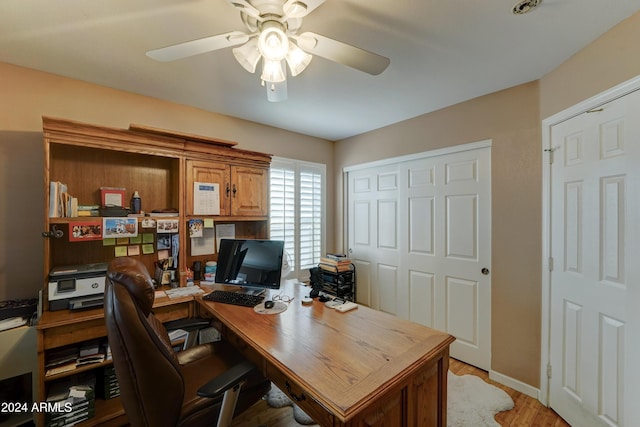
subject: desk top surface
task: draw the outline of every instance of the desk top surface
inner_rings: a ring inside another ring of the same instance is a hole
[[[273,315],[256,313],[252,308],[205,301],[198,298],[203,307],[221,321],[290,379],[302,386],[319,402],[344,417],[352,413],[385,390],[404,380],[427,361],[437,356],[455,340],[448,334],[363,306],[345,313],[337,312],[316,299],[312,305],[301,305],[302,297],[308,295],[310,288],[288,281],[278,290],[267,291],[267,300],[277,294],[295,297],[284,312]]]

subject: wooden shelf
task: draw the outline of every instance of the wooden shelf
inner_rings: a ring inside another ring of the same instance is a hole
[[[74,369],[56,374],[50,375],[44,374],[44,382],[49,382],[57,380],[74,375],[80,373],[89,371],[106,366],[112,365],[112,360],[106,360],[102,362],[88,364],[79,366]]]
[[[187,220],[195,218],[212,218],[215,223],[234,223],[238,238],[268,238],[268,175],[272,155],[235,148],[234,142],[132,124],[130,129],[117,129],[43,116],[44,153],[43,208],[45,214],[43,231],[48,232],[54,227],[64,232],[62,238],[44,237],[43,294],[43,313],[36,328],[38,347],[38,394],[35,401],[44,401],[52,382],[80,373],[88,372],[112,365],[111,361],[86,365],[58,374],[45,376],[46,359],[53,349],[80,344],[85,341],[107,337],[103,308],[73,312],[68,310],[48,311],[48,275],[53,267],[109,262],[115,257],[114,246],[104,246],[102,240],[69,241],[69,226],[79,222],[102,221],[104,217],[49,218],[49,183],[58,181],[67,185],[68,193],[78,199],[79,205],[101,205],[100,187],[125,187],[125,206],[135,190],[142,198],[142,211],[149,212],[155,209],[176,209],[180,214],[169,217],[148,216],[135,218],[140,222],[145,219],[165,219],[178,220],[178,270],[183,271],[195,262],[216,259],[215,255],[191,256]],[[204,216],[192,215],[194,182],[220,183],[221,215]],[[154,314],[162,322],[195,316],[193,296],[172,299],[161,295],[154,301]],[[124,425],[127,421],[119,399],[102,400],[96,401],[96,417],[79,425]],[[154,233],[154,253],[134,256],[142,262],[153,277],[158,256],[156,229],[138,229],[142,232]],[[43,416],[37,415],[37,425],[43,424]]]
[[[95,399],[95,416],[81,423],[77,424],[78,427],[103,426],[121,426],[128,425],[128,420],[122,406],[121,399],[119,396],[108,400],[102,399]]]

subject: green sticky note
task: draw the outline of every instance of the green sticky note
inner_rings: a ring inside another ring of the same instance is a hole
[[[143,244],[142,247],[142,253],[145,254],[152,254],[154,251],[154,245],[152,244]]]
[[[128,256],[127,246],[116,246],[115,249],[115,256],[118,257]]]
[[[143,233],[142,236],[142,243],[154,243],[154,234],[152,233]]]
[[[115,239],[116,238],[106,238],[104,239],[103,240],[103,246],[114,246],[116,242]]]

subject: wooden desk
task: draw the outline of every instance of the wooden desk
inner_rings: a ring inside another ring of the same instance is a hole
[[[268,298],[278,293],[295,297],[286,311],[276,315],[260,315],[250,308],[205,301],[198,297],[202,315],[210,314],[222,323],[224,337],[231,342],[283,391],[321,426],[446,426],[446,399],[449,344],[455,340],[452,336],[363,306],[346,313],[339,313],[315,299],[311,306],[303,306],[300,301],[311,289],[288,282],[278,291],[268,291]]]

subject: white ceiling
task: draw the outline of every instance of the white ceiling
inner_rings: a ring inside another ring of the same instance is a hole
[[[226,0],[1,0],[0,5],[0,61],[35,69],[166,100],[331,140],[338,140],[378,128],[485,94],[540,78],[589,43],[640,8],[640,0],[546,0],[530,14],[515,16],[510,12],[516,0],[329,0],[305,18],[300,32],[311,31],[390,57],[391,65],[381,74],[375,77],[316,56],[302,75],[288,78],[288,100],[280,103],[268,102],[258,74],[249,74],[235,61],[230,48],[168,63],[155,62],[144,55],[148,50],[233,30],[245,30],[238,12]]]

